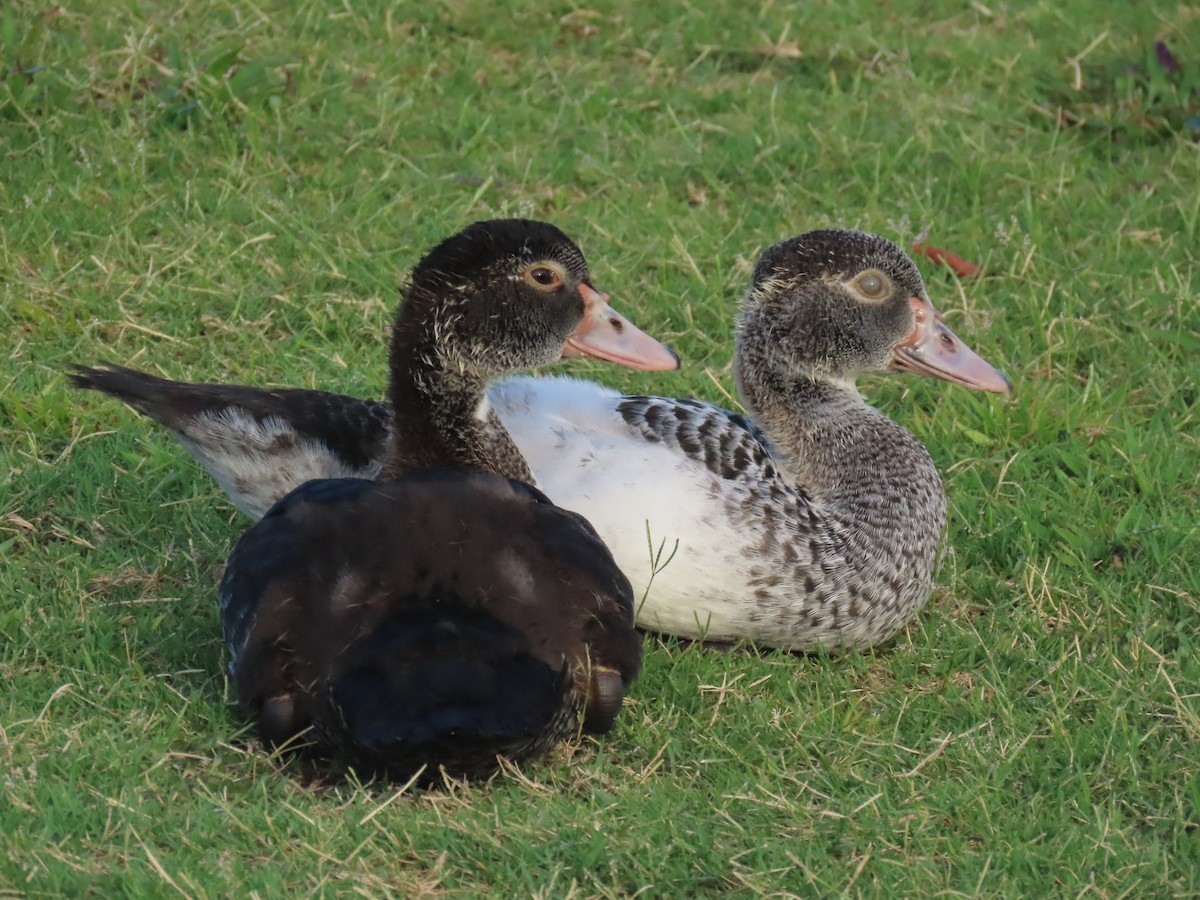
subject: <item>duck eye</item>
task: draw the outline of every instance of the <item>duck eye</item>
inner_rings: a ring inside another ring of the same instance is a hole
[[[556,267],[545,264],[536,264],[525,271],[525,280],[533,286],[541,290],[556,290],[563,285],[564,279],[562,271]]]
[[[880,299],[888,292],[888,283],[885,277],[880,272],[871,271],[860,276],[856,281],[856,285],[860,293],[868,299]]]

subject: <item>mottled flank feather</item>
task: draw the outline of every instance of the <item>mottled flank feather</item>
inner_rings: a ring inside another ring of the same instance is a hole
[[[776,455],[766,434],[746,417],[700,401],[671,399],[648,396],[630,396],[622,399],[616,408],[630,428],[647,440],[658,441],[702,464],[711,472],[723,478],[753,484],[775,481],[779,476]]]

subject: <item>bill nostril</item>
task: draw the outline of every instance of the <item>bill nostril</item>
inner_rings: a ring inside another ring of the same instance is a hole
[[[615,318],[610,318],[609,322],[614,331],[615,331],[619,334],[623,332],[624,328],[624,323],[620,319],[613,317]]]

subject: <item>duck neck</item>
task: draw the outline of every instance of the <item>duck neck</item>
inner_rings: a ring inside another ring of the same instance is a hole
[[[748,373],[744,368],[737,379],[744,400],[759,424],[780,450],[789,479],[826,510],[831,518],[847,523],[860,522],[866,512],[878,525],[903,530],[910,515],[934,519],[940,532],[945,513],[944,496],[937,470],[924,446],[909,432],[866,403],[852,382],[822,377],[785,378],[770,372]],[[863,504],[872,506],[868,514]]]
[[[394,477],[414,469],[445,465],[476,468],[531,483],[534,479],[524,458],[487,400],[485,379],[446,364],[429,341],[405,333],[399,324],[392,345],[390,394],[397,426],[393,431],[383,477]]]
[[[766,385],[744,386],[742,392],[757,421],[791,460],[799,464],[813,459],[813,453],[820,454],[831,424],[838,430],[870,413],[857,391],[851,386],[825,380],[801,379]]]

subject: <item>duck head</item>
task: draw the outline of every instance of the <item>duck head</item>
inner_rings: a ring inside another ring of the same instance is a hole
[[[978,390],[1007,394],[1013,390],[1009,379],[972,351],[947,327],[929,299],[918,268],[898,246],[879,236],[851,230],[818,230],[786,240],[764,251],[755,268],[751,290],[738,319],[738,378],[742,381],[749,365],[761,370],[758,374],[793,383],[804,380],[852,384],[858,375],[886,371],[912,371]]]
[[[582,252],[563,232],[548,223],[520,219],[477,222],[436,246],[417,265],[396,318],[395,333],[397,353],[419,349],[437,369],[485,381],[504,374],[569,358],[597,358],[644,370],[672,370],[679,367],[678,357],[667,347],[647,335],[609,305],[608,296],[595,289]]]
[[[533,477],[525,460],[485,396],[489,380],[568,357],[590,356],[645,370],[677,369],[678,357],[616,312],[592,283],[584,257],[576,245],[553,225],[529,220],[495,220],[475,223],[433,248],[416,266],[396,317],[390,348],[390,396],[395,414],[405,425],[392,433],[382,475],[389,478],[413,469],[436,465],[468,465],[531,483]]]

